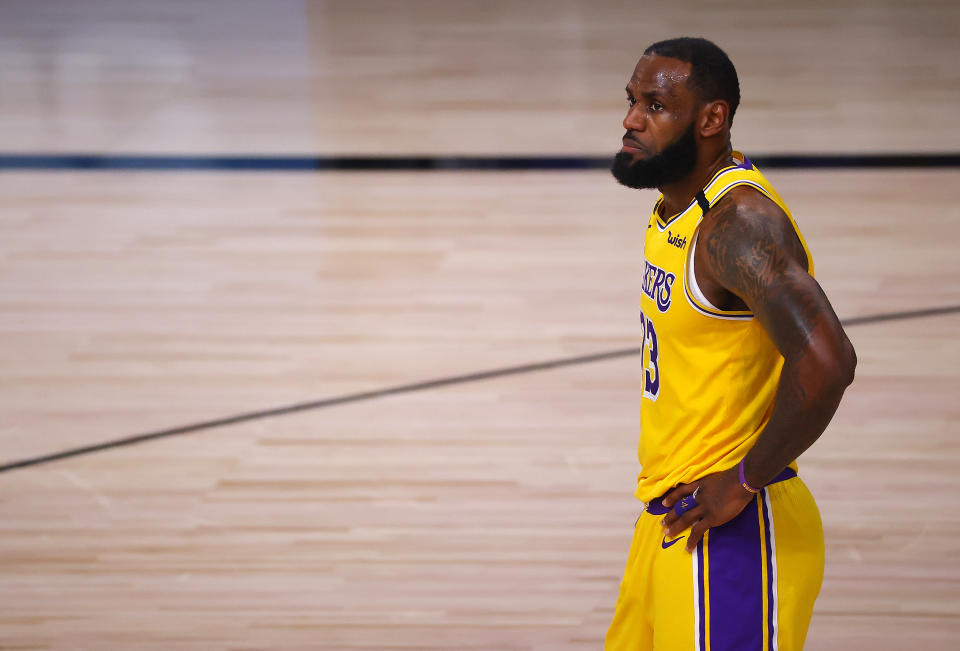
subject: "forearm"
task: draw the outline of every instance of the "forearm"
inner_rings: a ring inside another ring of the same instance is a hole
[[[749,484],[756,487],[764,486],[817,440],[826,428],[836,411],[845,389],[852,382],[853,370],[851,363],[844,361],[819,357],[810,349],[794,358],[785,360],[775,398],[774,407],[770,419],[744,461],[744,476]]]

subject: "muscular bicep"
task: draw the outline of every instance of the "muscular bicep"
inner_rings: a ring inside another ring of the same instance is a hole
[[[758,193],[747,189],[745,193],[729,194],[711,210],[702,227],[701,234],[706,256],[706,271],[714,282],[741,298],[765,328],[784,357],[807,349],[815,343],[825,356],[848,344],[836,314],[818,283],[806,270],[806,255],[789,219],[777,206]]]
[[[790,263],[779,273],[772,273],[768,279],[758,279],[756,293],[746,300],[752,311],[771,337],[780,352],[785,356],[802,351],[819,342],[828,343],[839,342],[842,336],[842,328],[827,298],[816,280],[796,263]]]

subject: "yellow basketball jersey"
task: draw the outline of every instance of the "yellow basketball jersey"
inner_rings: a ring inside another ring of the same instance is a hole
[[[734,187],[748,185],[770,198],[790,217],[807,257],[810,274],[814,274],[812,257],[786,205],[766,179],[744,155],[734,151],[735,164],[719,170],[689,207],[674,216],[659,215],[663,197],[657,200],[645,234],[645,268],[641,301],[643,328],[643,392],[638,453],[641,469],[635,496],[646,503],[679,484],[735,466],[749,450],[770,417],[783,359],[764,329],[749,311],[724,311],[712,306],[699,290],[694,277],[694,254],[698,229],[706,206],[711,206]]]

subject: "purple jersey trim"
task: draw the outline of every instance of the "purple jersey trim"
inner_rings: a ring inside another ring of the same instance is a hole
[[[662,502],[664,495],[653,500],[646,504],[645,512],[654,515],[665,515],[672,510],[664,506]],[[776,476],[767,486],[798,476],[796,471],[788,466]]]

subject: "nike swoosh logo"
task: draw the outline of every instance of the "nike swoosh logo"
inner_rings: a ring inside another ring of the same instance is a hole
[[[675,544],[686,536],[681,536],[671,541],[667,542],[664,537],[661,544],[662,549],[666,549]]]

